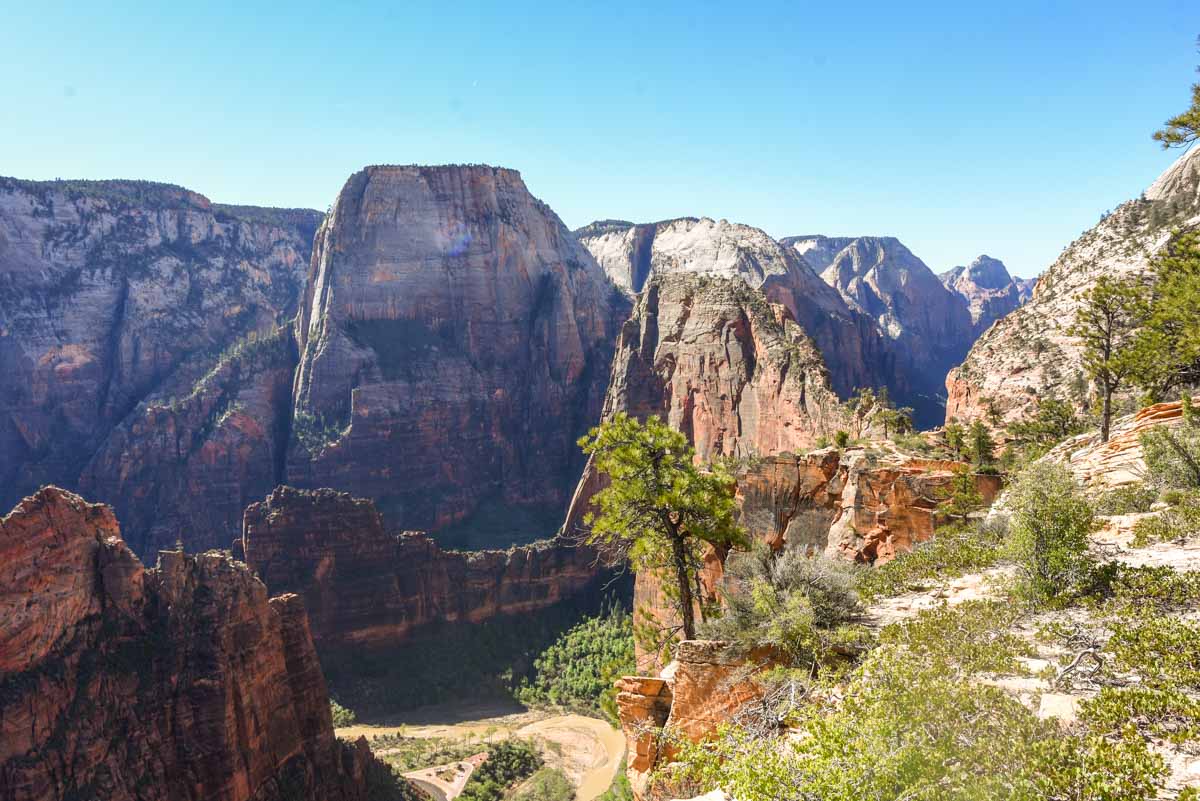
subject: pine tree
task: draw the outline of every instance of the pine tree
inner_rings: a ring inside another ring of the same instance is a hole
[[[1113,395],[1137,369],[1143,346],[1139,343],[1138,330],[1147,315],[1145,289],[1133,279],[1115,280],[1103,274],[1085,295],[1069,333],[1081,339],[1084,350],[1084,365],[1095,385],[1101,402],[1101,441],[1107,441],[1110,433]]]
[[[971,425],[968,436],[971,456],[974,462],[981,468],[993,465],[994,459],[995,445],[988,428],[982,421],[976,420]]]
[[[1168,119],[1163,128],[1153,134],[1153,139],[1161,143],[1164,149],[1174,147],[1186,148],[1200,139],[1200,83],[1194,83],[1191,88],[1191,106],[1183,112]],[[1200,46],[1200,38],[1197,45]]]

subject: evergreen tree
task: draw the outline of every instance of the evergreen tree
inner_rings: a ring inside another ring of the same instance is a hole
[[[705,545],[727,548],[745,541],[734,519],[734,481],[720,465],[714,465],[710,473],[702,471],[694,464],[694,451],[684,435],[652,415],[643,423],[621,412],[582,438],[579,444],[593,459],[597,470],[611,482],[592,499],[597,512],[587,514],[586,521],[591,527],[589,541],[627,554],[636,570],[650,570],[670,577],[663,586],[681,621],[681,633],[686,640],[695,638],[696,585]]]
[[[1151,261],[1152,283],[1146,320],[1138,335],[1138,357],[1135,361],[1133,380],[1153,401],[1169,397],[1178,388],[1200,384],[1200,232],[1189,231],[1174,234],[1165,249]]]
[[[966,432],[962,425],[956,420],[952,419],[944,428],[944,434],[946,445],[952,453],[956,459],[961,459],[965,445]]]
[[[988,428],[981,420],[977,420],[972,423],[968,435],[970,451],[973,460],[980,468],[990,466],[994,461],[995,445]]]
[[[1139,343],[1138,328],[1146,319],[1145,290],[1133,280],[1116,280],[1103,274],[1085,295],[1069,333],[1082,339],[1085,368],[1095,384],[1101,404],[1101,441],[1108,441],[1112,414],[1112,397],[1137,368],[1143,347]]]

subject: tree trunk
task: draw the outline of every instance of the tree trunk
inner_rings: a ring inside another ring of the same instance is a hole
[[[1108,442],[1110,434],[1111,411],[1111,401],[1113,390],[1106,384],[1102,390],[1103,394],[1101,432],[1101,442]]]
[[[690,640],[695,638],[694,598],[689,575],[683,537],[676,535],[672,537],[673,560],[680,597],[680,609],[683,631],[683,639]]]

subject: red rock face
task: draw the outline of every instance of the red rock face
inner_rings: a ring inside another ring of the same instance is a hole
[[[743,707],[761,697],[761,689],[745,671],[746,660],[733,654],[725,643],[694,640],[679,643],[671,670],[664,671],[665,678],[638,676],[623,677],[616,682],[618,714],[627,742],[627,773],[635,798],[641,801],[679,797],[664,787],[655,786],[652,775],[655,769],[669,763],[674,752],[669,739],[661,741],[656,732],[666,729],[671,737],[697,742],[710,738]]]
[[[325,442],[296,439],[288,462],[288,484],[336,488],[372,498],[393,526],[431,530],[472,514],[484,500],[495,499],[506,505],[562,511],[583,460],[574,441],[598,418],[617,324],[628,307],[597,265],[549,208],[531,196],[516,171],[479,166],[455,167],[370,167],[350,177],[316,240],[306,298],[296,325],[302,356],[295,386],[296,430],[315,418],[331,431]]]
[[[293,595],[269,600],[265,587],[244,565],[220,554],[163,553],[157,568],[146,570],[120,539],[115,518],[106,507],[93,505],[52,486],[25,500],[0,522],[0,703],[0,798],[13,801],[47,801],[71,798],[162,800],[365,799],[369,753],[335,741],[325,685],[300,600]]]
[[[320,644],[389,646],[403,643],[416,630],[431,623],[461,621],[478,622],[500,614],[518,614],[547,607],[591,587],[599,573],[594,552],[554,541],[497,551],[462,552],[441,550],[433,540],[420,533],[389,534],[373,502],[330,490],[304,491],[280,487],[263,502],[248,507],[239,549],[272,592],[296,592],[304,598],[315,637]]]
[[[127,527],[138,533],[138,550],[146,554],[173,547],[178,537],[189,550],[224,549],[239,530],[245,506],[262,497],[278,484],[286,448],[295,352],[290,330],[281,329],[222,361],[180,400],[145,403],[114,431],[83,473],[79,484],[86,494],[113,504]]]

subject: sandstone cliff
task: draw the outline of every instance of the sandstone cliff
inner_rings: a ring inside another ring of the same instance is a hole
[[[476,622],[501,614],[521,614],[544,608],[588,590],[600,574],[593,551],[553,540],[501,551],[443,551],[426,534],[388,532],[372,501],[329,490],[299,490],[280,486],[263,502],[247,507],[242,537],[235,548],[273,592],[295,592],[304,599],[315,639],[324,647],[350,645],[395,646],[428,624],[459,621]]]
[[[655,278],[643,289],[633,313],[619,335],[602,418],[622,412],[641,418],[656,415],[689,437],[701,462],[726,457],[738,458],[811,448],[819,438],[832,436],[837,429],[850,427],[848,416],[830,387],[828,373],[818,350],[784,306],[768,304],[761,292],[736,279],[680,274]],[[570,505],[565,526],[569,532],[579,529],[592,497],[603,485],[589,461]]]
[[[241,564],[222,554],[162,553],[157,568],[146,570],[120,538],[116,519],[107,507],[89,504],[52,486],[21,502],[0,524],[0,708],[0,797],[8,801],[45,801],[81,798],[151,801],[208,800],[235,801],[367,799],[367,772],[378,768],[364,743],[354,748],[334,739],[328,699],[302,605],[296,595],[268,599],[266,588]]]
[[[546,205],[532,197],[516,171],[482,166],[415,167],[383,166],[364,169],[348,180],[316,238],[306,294],[296,325],[301,354],[294,390],[295,431],[287,468],[288,483],[308,487],[333,487],[373,498],[392,525],[430,530],[467,517],[485,500],[496,499],[504,506],[562,510],[582,463],[575,441],[599,416],[616,327],[629,307],[599,267]]]
[[[1072,399],[1084,386],[1081,352],[1076,339],[1067,335],[1082,296],[1100,275],[1121,276],[1145,273],[1151,256],[1165,245],[1173,228],[1200,223],[1200,150],[1194,148],[1180,157],[1141,197],[1122,204],[1068,246],[1038,280],[1030,301],[1001,320],[977,341],[961,365],[945,378],[949,397],[945,418],[966,421],[985,418],[990,405],[1007,421],[1016,421],[1029,414],[1039,398]]]
[[[1029,282],[1013,280],[1003,262],[982,254],[968,265],[956,267],[939,276],[945,287],[966,301],[973,325],[972,340],[976,339],[994,323],[1018,307],[1029,298]]]
[[[794,250],[783,246],[761,230],[745,225],[703,218],[684,218],[641,226],[619,221],[597,222],[575,233],[617,285],[630,294],[641,293],[652,278],[683,274],[695,274],[735,278],[764,293],[770,301],[785,304],[806,334],[813,339],[828,366],[835,391],[846,397],[857,387],[893,383],[892,358],[870,318],[851,310],[840,296],[823,282]]]
[[[831,287],[835,288],[850,307],[873,319],[881,332],[890,341],[897,360],[896,373],[905,379],[900,398],[913,407],[915,420],[922,428],[940,422],[942,415],[941,393],[946,371],[963,359],[973,340],[973,325],[965,300],[948,290],[931,270],[905,246],[893,237],[844,237],[802,236],[785,238],[781,242],[802,255]]]
[[[118,502],[118,513],[130,516],[129,543],[143,555],[163,540],[147,532],[172,524],[158,519],[154,504],[135,499],[127,488],[110,497],[111,484],[80,479],[98,450],[125,451],[124,464],[150,448],[149,440],[171,440],[174,434],[141,404],[163,405],[186,395],[215,364],[219,354],[252,332],[266,332],[292,318],[296,309],[319,212],[220,206],[195,193],[173,186],[130,181],[40,182],[0,179],[0,503],[5,509],[45,482],[80,488]],[[228,444],[234,471],[274,470],[256,460],[262,449]],[[171,462],[175,451],[157,453],[154,462],[173,474],[190,468]],[[124,426],[121,444],[107,442],[115,429]],[[157,496],[159,487],[145,486],[135,491]],[[194,436],[183,448],[201,447]],[[111,454],[104,469],[114,467]]]

